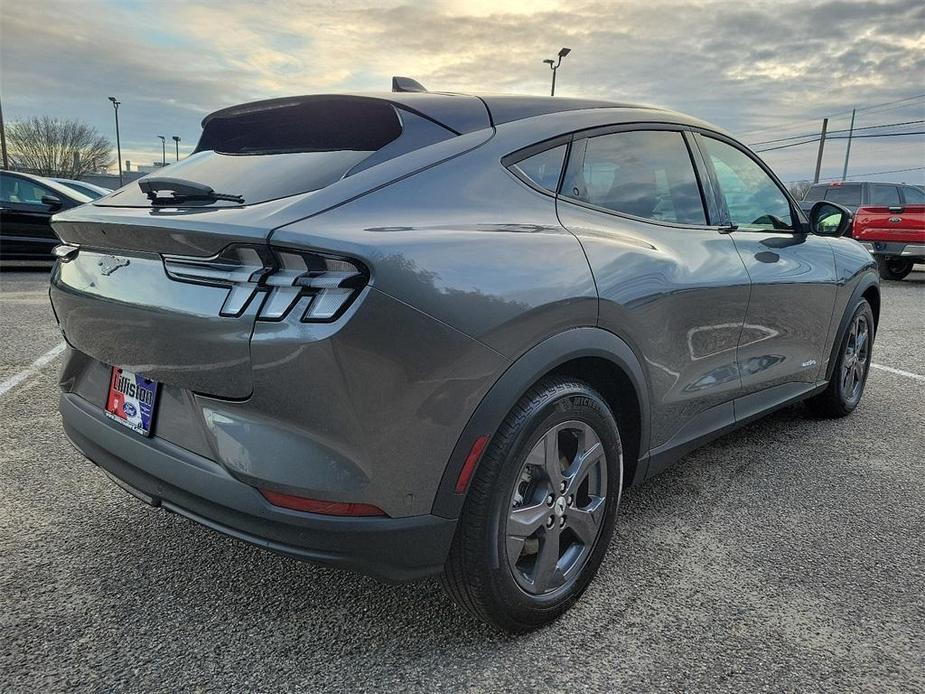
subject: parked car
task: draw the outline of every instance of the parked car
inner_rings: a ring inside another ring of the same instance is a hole
[[[50,219],[54,213],[67,210],[89,202],[91,198],[50,179],[29,174],[2,170],[0,174],[0,260],[33,261],[52,261],[51,249],[59,242],[51,226]]]
[[[814,184],[807,191],[799,205],[807,213],[816,202],[823,200],[836,203],[844,206],[853,212],[862,206],[892,206],[901,204],[901,199],[908,198],[907,202],[911,204],[925,204],[925,193],[920,187],[911,185],[876,182],[848,182],[836,181],[831,183]]]
[[[876,204],[868,204],[858,209],[853,224],[852,235],[870,251],[877,261],[881,278],[891,280],[903,280],[912,270],[915,263],[925,263],[925,192],[913,186],[892,186],[893,190],[887,195],[882,195]]]
[[[49,292],[69,348],[61,377],[63,426],[74,445],[132,495],[229,535],[298,558],[400,581],[440,574],[450,595],[474,615],[512,632],[537,627],[565,612],[587,587],[610,543],[622,490],[654,476],[693,448],[782,406],[803,400],[816,416],[839,417],[854,411],[863,393],[880,307],[879,278],[871,254],[843,235],[852,222],[849,210],[823,200],[806,216],[766,165],[732,137],[708,123],[666,110],[584,99],[398,92],[394,94],[292,97],[230,107],[206,117],[195,154],[170,167],[170,177],[150,175],[98,202],[56,215],[54,225],[63,242]]]
[[[81,181],[63,178],[53,178],[53,180],[79,192],[92,199],[97,199],[112,192],[112,189],[107,188],[90,183],[85,181]]]

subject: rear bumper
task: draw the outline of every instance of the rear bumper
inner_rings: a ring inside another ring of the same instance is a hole
[[[900,242],[862,241],[862,245],[873,255],[895,256],[914,258],[925,258],[925,244]]]
[[[455,530],[456,521],[423,514],[404,518],[344,518],[292,511],[271,506],[256,489],[235,479],[219,464],[161,439],[145,439],[106,419],[100,411],[75,394],[63,393],[59,401],[65,432],[79,450],[129,491],[152,504],[180,514],[227,535],[300,559],[331,566],[350,569],[391,582],[402,582],[436,574],[442,570]]]

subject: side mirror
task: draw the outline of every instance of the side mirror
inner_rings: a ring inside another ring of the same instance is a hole
[[[850,210],[838,204],[820,200],[813,205],[809,214],[809,224],[811,232],[818,235],[839,237],[844,235],[850,230],[853,220],[853,215]]]
[[[49,207],[52,212],[61,208],[63,204],[60,198],[55,196],[46,194],[41,199],[41,203]]]

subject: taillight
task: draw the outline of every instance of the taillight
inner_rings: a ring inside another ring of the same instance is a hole
[[[229,290],[220,312],[221,317],[239,317],[256,295],[266,296],[257,316],[258,320],[277,321],[285,318],[302,297],[309,297],[309,301],[300,318],[303,322],[329,322],[339,317],[369,280],[368,270],[358,261],[324,253],[271,248],[265,246],[231,245],[214,257],[163,256],[167,275],[176,280],[216,286],[227,286]]]
[[[260,492],[270,504],[283,508],[305,512],[339,516],[386,516],[385,512],[375,506],[370,504],[343,502],[335,502],[312,499],[261,489]]]
[[[368,271],[358,263],[345,258],[310,252],[279,250],[275,252],[280,268],[266,277],[265,283],[270,289],[270,294],[258,317],[265,320],[279,320],[292,308],[300,296],[311,296],[311,301],[301,317],[304,322],[323,322],[332,320],[339,316],[368,281]]]

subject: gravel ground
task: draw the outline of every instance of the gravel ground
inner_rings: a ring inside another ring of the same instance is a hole
[[[66,443],[57,414],[56,360],[0,398],[0,691],[566,691],[925,691],[925,381],[872,369],[863,403],[852,416],[835,422],[806,419],[800,406],[788,408],[691,454],[671,470],[625,495],[612,547],[598,577],[579,604],[556,624],[527,636],[508,637],[472,621],[446,598],[435,580],[397,587],[276,556],[205,530],[184,519],[145,507],[117,488]],[[0,273],[0,382],[21,371],[59,342],[42,273]],[[925,375],[925,273],[918,271],[901,283],[884,282],[884,313],[873,360],[888,367]]]

